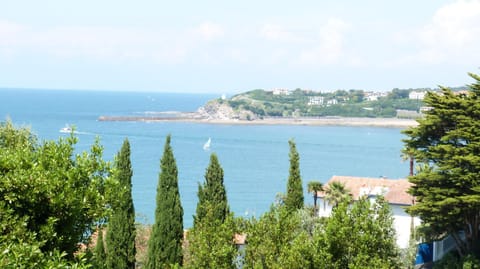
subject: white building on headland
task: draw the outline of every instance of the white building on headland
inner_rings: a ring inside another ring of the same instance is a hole
[[[289,95],[292,93],[287,89],[273,89],[272,91],[273,95]]]
[[[380,98],[382,97],[386,97],[388,94],[388,92],[376,92],[370,91],[368,92],[364,92],[364,99],[368,101],[376,101]]]
[[[315,106],[323,105],[324,101],[324,97],[322,96],[312,96],[308,98],[310,99],[309,100],[307,104],[307,105],[312,106],[317,105]]]
[[[410,233],[413,227],[417,227],[420,223],[419,217],[413,217],[406,213],[405,208],[412,205],[414,201],[413,197],[406,192],[412,184],[405,179],[366,178],[360,177],[334,176],[325,184],[325,188],[328,188],[328,184],[335,182],[343,183],[350,192],[354,201],[357,201],[361,196],[366,196],[370,199],[375,199],[376,196],[383,195],[385,199],[390,205],[394,220],[394,226],[397,236],[397,244],[401,249],[409,247]],[[331,215],[332,207],[325,199],[325,192],[318,192],[319,201],[318,205],[319,211],[319,216],[327,217]]]
[[[327,106],[334,105],[338,104],[338,103],[337,99],[331,99],[327,101]]]
[[[423,100],[425,96],[426,92],[424,91],[411,91],[409,94],[409,99],[418,100]]]

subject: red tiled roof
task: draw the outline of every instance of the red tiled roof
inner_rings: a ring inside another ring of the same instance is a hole
[[[405,179],[396,179],[374,178],[357,177],[345,176],[334,176],[325,184],[325,188],[328,188],[328,184],[332,182],[340,182],[344,184],[346,188],[350,191],[354,200],[358,200],[359,196],[364,194],[370,190],[374,190],[376,188],[382,188],[386,192],[382,194],[388,202],[394,204],[413,205],[413,196],[412,196],[406,192],[413,184],[409,182]],[[325,197],[325,192],[319,192],[319,197]]]

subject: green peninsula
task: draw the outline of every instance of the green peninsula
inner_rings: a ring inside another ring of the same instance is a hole
[[[277,89],[269,91],[261,89],[254,90],[238,94],[228,98],[224,96],[209,101],[195,112],[158,112],[150,115],[138,116],[129,115],[121,116],[99,116],[98,121],[139,121],[154,122],[177,121],[216,124],[260,124],[269,125],[280,124],[303,125],[337,125],[398,127],[402,128],[417,125],[416,119],[422,116],[422,112],[430,108],[424,105],[423,98],[428,91],[438,91],[438,89],[422,88],[415,89],[396,89],[386,92],[379,92],[359,90],[340,90],[324,92],[300,89],[293,90]],[[463,91],[464,87],[450,88],[455,92]]]
[[[321,92],[308,90],[298,89],[292,91],[280,89],[269,91],[258,89],[235,95],[230,98],[221,98],[210,101],[205,107],[218,106],[228,106],[237,114],[252,120],[267,117],[321,117],[330,116],[353,117],[388,118],[398,117],[403,118],[418,118],[423,105],[423,95],[430,89],[394,89],[389,92],[369,92],[361,90],[338,90],[330,92]]]

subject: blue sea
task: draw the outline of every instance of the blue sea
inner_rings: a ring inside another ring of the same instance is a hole
[[[157,112],[170,111],[194,111],[209,100],[220,96],[211,94],[181,94],[142,92],[127,92],[21,89],[0,89],[0,115],[2,122],[8,117],[17,125],[28,125],[41,141],[55,139],[69,135],[58,131],[67,124],[75,125],[78,132],[77,151],[88,150],[95,138],[99,137],[104,148],[104,159],[111,160],[121,147],[124,139],[128,138],[131,144],[131,158],[134,174],[132,179],[134,204],[139,221],[150,223],[154,221],[155,197],[161,158],[166,135],[170,134],[179,172],[179,184],[184,212],[184,227],[191,227],[196,206],[198,184],[204,180],[204,174],[212,152],[216,153],[224,170],[224,178],[230,207],[237,216],[258,216],[267,211],[278,193],[285,192],[289,166],[289,139],[295,139],[300,157],[301,173],[305,190],[308,181],[315,180],[326,182],[334,175],[375,177],[402,178],[408,175],[408,163],[402,161],[400,154],[403,136],[399,128],[314,126],[296,126],[222,125],[175,122],[150,123],[140,122],[101,122],[97,120],[100,115],[146,115]],[[211,137],[211,151],[205,151],[202,146]],[[305,192],[305,203],[313,204],[313,198]]]

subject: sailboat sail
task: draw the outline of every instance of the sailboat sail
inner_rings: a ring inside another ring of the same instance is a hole
[[[204,144],[203,149],[205,150],[209,150],[210,149],[211,139],[210,137],[207,142]]]

